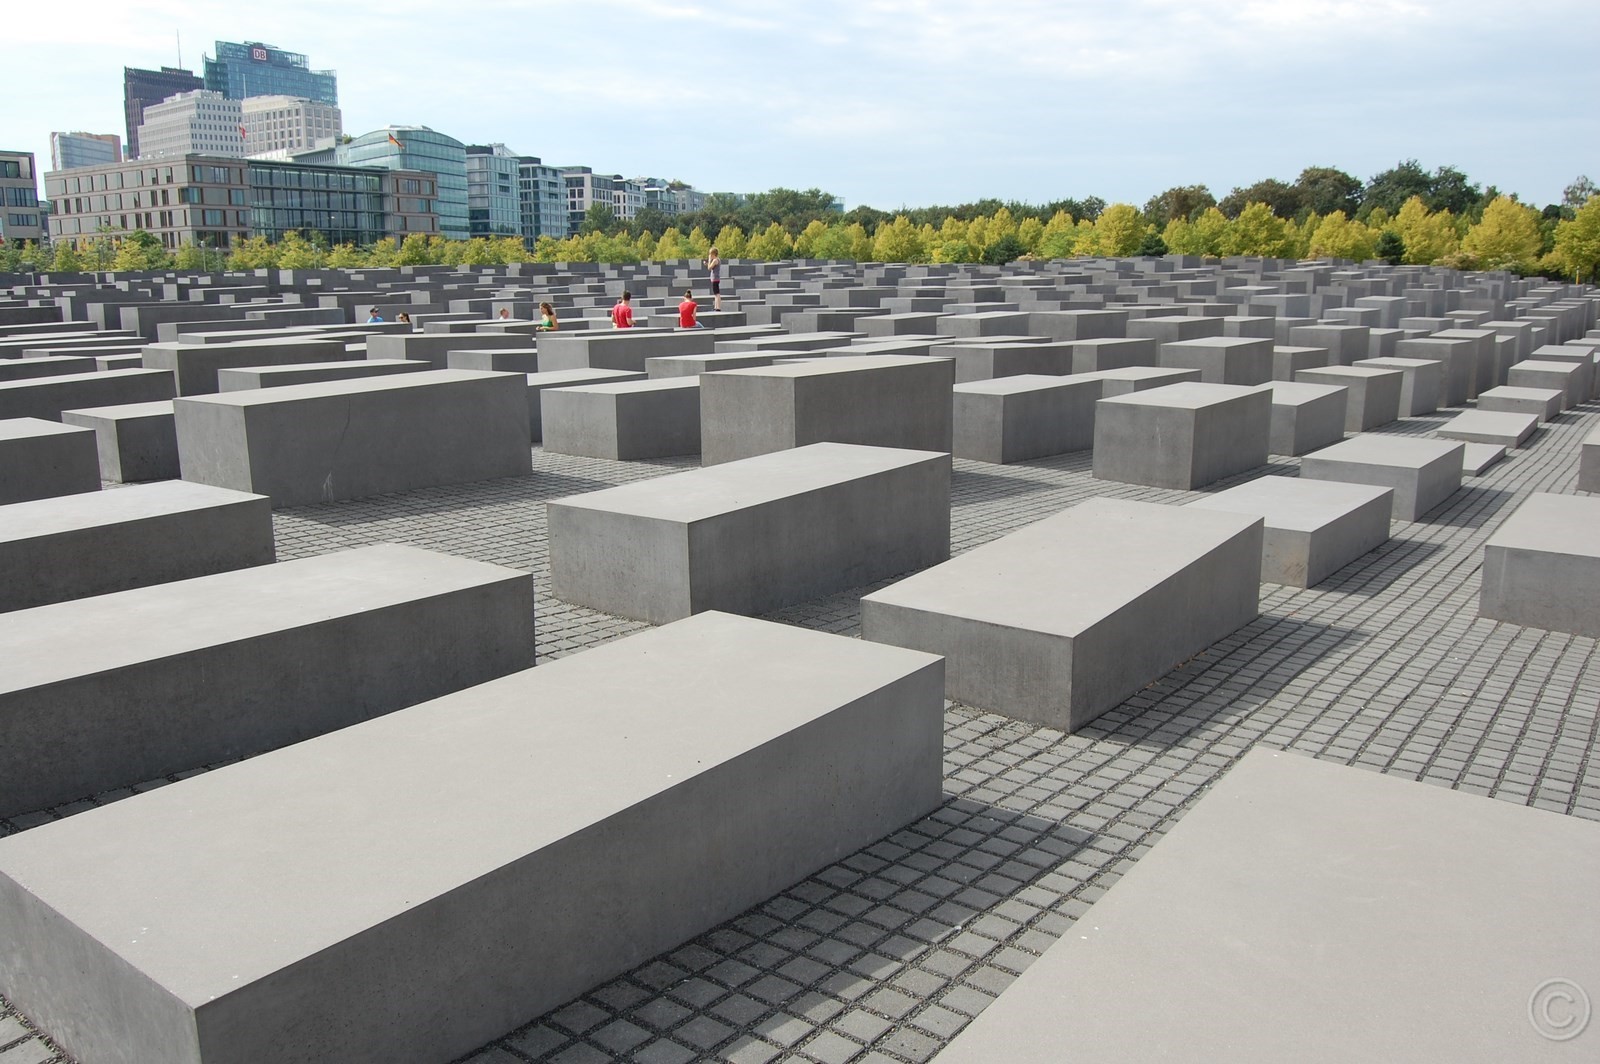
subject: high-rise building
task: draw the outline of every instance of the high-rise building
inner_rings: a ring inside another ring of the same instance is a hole
[[[462,142],[424,126],[390,126],[361,135],[338,149],[338,159],[347,165],[428,172],[437,177],[436,207],[441,235],[454,239],[468,239],[471,233],[468,199],[466,149]]]
[[[540,237],[548,235],[558,240],[567,235],[568,228],[567,197],[565,182],[560,169],[545,164],[537,157],[521,157],[518,166],[518,187],[522,237],[525,244],[531,249]]]
[[[145,108],[145,117],[139,128],[140,160],[196,154],[242,158],[244,150],[240,101],[226,98],[217,92],[197,90],[180,94]]]
[[[590,207],[600,205],[608,206],[621,221],[632,221],[644,204],[644,192],[640,185],[619,175],[597,175],[587,166],[559,167],[566,185],[568,213],[568,234],[577,234]]]
[[[39,201],[36,167],[34,153],[0,150],[0,239],[7,243],[39,242],[44,239],[43,214]]]
[[[287,232],[320,233],[330,243],[368,244],[386,237],[401,239],[411,231],[430,235],[439,231],[439,219],[434,210],[437,182],[431,173],[377,168],[356,168],[197,154],[154,161],[133,161],[45,174],[45,184],[55,202],[49,229],[55,239],[77,242],[100,233],[142,229],[156,236],[168,250],[187,244],[225,250],[246,236],[260,234],[276,242]]]
[[[133,159],[139,156],[138,127],[143,120],[145,108],[179,93],[205,88],[203,80],[190,71],[179,68],[163,67],[158,70],[124,68],[124,96],[126,127],[126,158]]]
[[[51,132],[50,137],[52,170],[62,170],[122,161],[121,136],[114,134],[95,134],[81,132]]]
[[[203,58],[204,87],[237,101],[253,96],[278,95],[298,97],[333,106],[338,105],[336,72],[330,70],[312,71],[306,56],[259,42],[240,43],[217,41],[215,47],[216,55]]]
[[[270,153],[291,153],[331,146],[342,133],[342,117],[338,107],[298,97],[275,95],[249,97],[240,101],[241,123],[245,133],[245,154],[255,156]]]
[[[470,234],[476,237],[522,236],[521,207],[518,187],[519,157],[504,145],[499,143],[490,145],[470,145],[465,148]]]

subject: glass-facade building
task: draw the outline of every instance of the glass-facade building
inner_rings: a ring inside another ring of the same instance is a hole
[[[192,72],[181,68],[163,67],[158,70],[150,70],[124,67],[124,98],[126,127],[125,158],[134,159],[139,155],[138,128],[144,118],[145,108],[181,93],[206,88],[204,81]]]
[[[470,234],[475,237],[522,236],[522,213],[518,190],[519,158],[502,144],[469,146],[465,148]]]
[[[559,168],[543,164],[538,157],[523,157],[519,160],[518,175],[518,186],[522,236],[526,245],[531,249],[542,235],[560,239],[567,235],[568,211],[566,184]]]
[[[338,105],[336,72],[329,70],[311,70],[306,56],[259,42],[240,43],[216,41],[214,56],[206,56],[203,61],[204,87],[237,101],[253,96],[276,95],[299,97],[330,105]]]
[[[51,132],[50,137],[52,170],[62,170],[118,162],[122,160],[121,137],[115,134],[93,134],[82,132]]]
[[[396,126],[373,131],[355,138],[338,149],[339,160],[345,165],[428,172],[437,177],[436,211],[441,234],[452,239],[468,239],[472,234],[468,203],[467,152],[462,142],[424,126]]]
[[[29,152],[0,151],[0,240],[9,243],[41,242],[45,234],[45,215],[40,205],[34,155]]]

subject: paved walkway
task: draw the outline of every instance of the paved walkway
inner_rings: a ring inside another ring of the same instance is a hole
[[[946,715],[946,802],[937,813],[819,873],[726,924],[463,1058],[473,1064],[690,1061],[920,1062],[931,1058],[1128,869],[1239,756],[1258,743],[1600,821],[1600,657],[1595,640],[1478,619],[1476,613],[1483,542],[1524,497],[1535,491],[1575,492],[1579,440],[1600,421],[1600,403],[1591,403],[1545,427],[1527,447],[1477,478],[1423,522],[1396,525],[1392,540],[1312,590],[1263,586],[1262,616],[1072,737],[952,703]],[[280,560],[384,541],[406,542],[534,572],[537,588],[539,659],[573,653],[645,627],[549,598],[543,501],[697,466],[697,458],[628,464],[535,453],[532,476],[284,511],[275,517]],[[1193,494],[1094,481],[1084,453],[1011,467],[957,461],[953,485],[953,545],[959,553],[1091,496],[1181,502]],[[857,634],[862,588],[781,611],[773,619],[848,635]],[[67,1062],[0,1000],[0,1064]],[[133,793],[120,791],[0,823],[3,835]],[[1426,434],[1447,419],[1444,415],[1398,422],[1387,431]],[[1288,461],[1215,485],[1222,487],[1268,473],[1294,475],[1298,462]]]

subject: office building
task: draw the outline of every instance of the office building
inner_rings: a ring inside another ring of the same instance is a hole
[[[55,208],[49,220],[52,239],[77,242],[101,233],[142,229],[155,235],[168,250],[189,244],[226,250],[248,235],[262,235],[275,242],[290,230],[321,233],[329,244],[349,243],[365,245],[388,236],[400,241],[409,233],[437,234],[440,221],[434,207],[438,184],[432,173],[374,168],[356,168],[196,154],[169,159],[130,162],[45,174],[45,182]]]
[[[522,236],[522,211],[518,186],[520,159],[502,144],[466,146],[465,153],[470,234],[475,237]]]
[[[242,100],[252,96],[280,95],[302,98],[332,106],[338,105],[336,73],[330,70],[312,71],[306,56],[259,42],[240,43],[216,41],[214,55],[203,58],[204,87],[230,99]]]
[[[43,222],[45,215],[39,200],[36,167],[34,153],[0,150],[0,239],[7,243],[41,242],[44,238]]]
[[[566,186],[569,235],[578,233],[590,207],[600,204],[609,207],[620,221],[632,221],[644,204],[644,194],[641,185],[620,175],[598,175],[587,166],[559,167]]]
[[[206,90],[198,90],[179,94],[145,109],[145,118],[139,129],[141,160],[197,154],[242,157],[244,153],[240,102]]]
[[[50,137],[52,170],[62,170],[122,161],[122,138],[115,134],[94,134],[81,132],[51,132]]]
[[[632,182],[642,189],[644,207],[657,210],[669,216],[702,210],[707,195],[679,180],[667,180],[650,177],[635,177]]]
[[[342,117],[338,107],[300,97],[265,95],[249,97],[239,101],[245,154],[252,157],[272,153],[288,154],[333,146],[342,132]]]
[[[462,142],[424,126],[390,126],[367,133],[338,148],[337,157],[344,165],[428,172],[437,178],[436,210],[441,234],[452,239],[468,239],[471,235],[468,199],[466,149]]]
[[[188,70],[171,67],[163,67],[158,70],[124,68],[124,97],[126,128],[126,158],[133,159],[139,157],[138,128],[143,120],[145,108],[180,93],[205,88],[203,80]]]
[[[560,168],[543,164],[539,157],[521,157],[518,168],[518,187],[522,237],[526,245],[531,249],[540,237],[545,236],[560,239],[567,235],[568,225],[566,187]]]

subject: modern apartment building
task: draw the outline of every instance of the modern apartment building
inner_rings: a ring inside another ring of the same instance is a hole
[[[596,175],[589,166],[559,167],[566,186],[569,236],[579,232],[590,207],[598,204],[610,207],[621,221],[632,221],[644,204],[644,193],[640,185],[619,175]]]
[[[276,95],[251,96],[239,101],[246,156],[257,156],[269,153],[290,153],[332,146],[342,133],[342,117],[339,107],[299,97]]]
[[[473,237],[522,236],[522,211],[518,187],[520,158],[503,144],[469,145],[465,149],[469,220],[469,230]]]
[[[559,239],[568,234],[568,212],[566,186],[560,168],[543,164],[539,157],[523,157],[519,160],[518,175],[518,187],[522,237],[525,244],[531,249],[540,237],[548,236]]]
[[[133,159],[139,156],[138,128],[143,120],[145,108],[179,93],[203,89],[205,82],[192,72],[181,68],[163,67],[158,70],[150,70],[124,67],[124,98],[126,129],[126,158]]]
[[[7,243],[41,242],[46,232],[43,225],[45,214],[39,203],[36,165],[34,153],[0,150],[0,239]]]
[[[179,94],[145,108],[145,117],[139,128],[140,160],[200,154],[238,158],[245,154],[240,102],[208,90],[197,90]]]
[[[46,187],[54,203],[49,228],[53,239],[77,242],[100,234],[145,229],[170,250],[186,244],[225,249],[256,233],[275,241],[291,230],[322,233],[329,243],[369,244],[386,236],[401,239],[410,232],[438,233],[440,220],[434,207],[438,184],[431,173],[373,168],[356,168],[195,154],[156,161],[143,160],[45,174]]]
[[[424,126],[389,126],[362,135],[337,149],[337,158],[345,165],[427,172],[437,178],[436,210],[442,235],[454,239],[468,239],[471,235],[468,196],[466,149],[462,142]]]
[[[234,100],[242,100],[252,96],[279,95],[298,97],[333,106],[338,105],[336,72],[329,70],[315,71],[310,69],[306,55],[285,51],[274,45],[257,42],[232,42],[216,41],[214,55],[203,58],[204,87]]]
[[[80,132],[51,132],[50,137],[52,170],[62,170],[122,161],[122,138],[115,134],[93,134]]]

